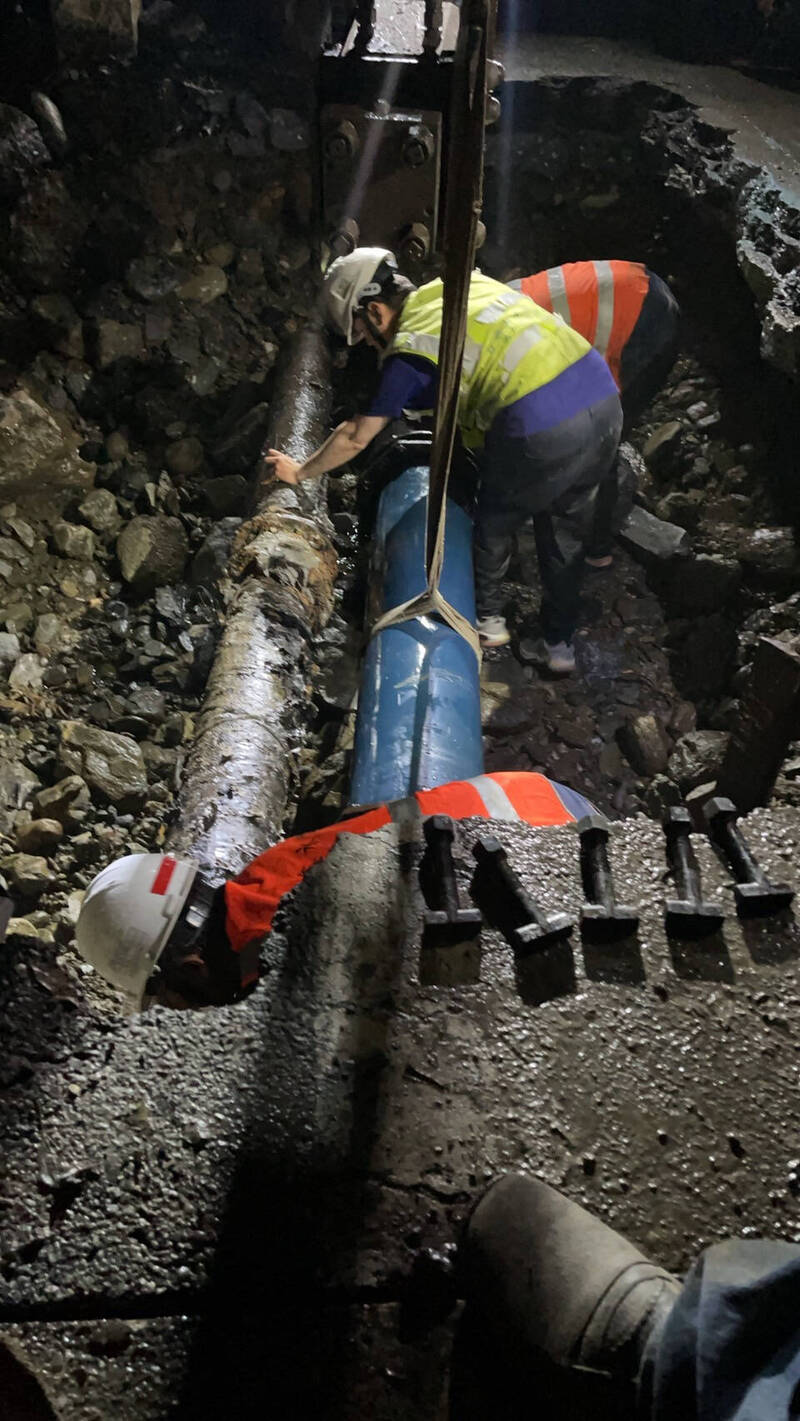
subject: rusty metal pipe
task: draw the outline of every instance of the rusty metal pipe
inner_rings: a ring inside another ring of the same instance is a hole
[[[310,646],[332,612],[336,561],[327,515],[325,480],[312,480],[297,488],[277,482],[261,461],[253,480],[252,515],[238,531],[229,568],[230,601],[226,624],[212,668],[179,799],[179,817],[169,836],[169,848],[193,856],[215,883],[236,872],[281,836],[297,746],[310,702],[306,668]],[[299,459],[307,457],[323,440],[330,418],[330,370],[328,344],[322,329],[310,324],[294,340],[279,366],[267,442]]]

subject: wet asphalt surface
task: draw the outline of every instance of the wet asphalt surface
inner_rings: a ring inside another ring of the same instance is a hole
[[[612,950],[579,939],[517,963],[502,936],[485,927],[478,951],[421,954],[417,845],[399,843],[394,826],[368,838],[346,839],[295,895],[267,950],[267,976],[247,1003],[206,1014],[155,1012],[118,1022],[88,1010],[68,983],[51,976],[41,948],[11,949],[2,960],[2,1011],[11,1028],[4,1052],[0,1321],[25,1340],[67,1418],[106,1417],[121,1404],[130,1418],[236,1415],[353,1417],[470,1416],[459,1390],[455,1321],[438,1318],[434,1286],[408,1292],[423,1249],[447,1252],[476,1193],[505,1169],[534,1172],[596,1211],[666,1265],[681,1270],[703,1245],[732,1233],[800,1238],[797,1207],[798,933],[795,918],[744,928],[733,913],[728,878],[704,838],[696,841],[707,891],[730,911],[722,936],[692,946],[667,940],[662,921],[666,861],[659,827],[641,817],[613,826],[612,857],[619,898],[642,906],[639,937]],[[503,825],[500,835],[518,872],[545,909],[577,912],[581,898],[575,832]],[[749,840],[772,876],[798,885],[796,812],[759,810],[748,822]],[[467,891],[477,820],[459,825],[459,874]],[[485,1357],[491,1387],[498,1367]],[[467,1347],[471,1367],[482,1349]]]

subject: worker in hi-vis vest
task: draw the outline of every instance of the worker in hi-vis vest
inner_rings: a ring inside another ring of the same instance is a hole
[[[215,888],[191,858],[168,854],[132,854],[111,862],[95,876],[84,895],[76,929],[77,950],[107,981],[123,992],[135,1010],[150,1001],[173,1007],[200,1007],[234,1001],[247,994],[259,979],[259,950],[283,898],[301,882],[307,871],[329,854],[342,834],[368,835],[394,822],[407,826],[432,815],[523,823],[542,829],[571,823],[594,811],[593,805],[579,793],[532,772],[497,772],[418,791],[407,800],[378,805],[339,822],[277,843],[260,855],[237,876]]]
[[[585,549],[573,523],[552,517],[567,513],[612,474],[623,421],[618,393],[606,362],[574,329],[506,286],[475,271],[471,279],[458,410],[459,429],[465,446],[481,451],[481,479],[475,523],[475,564],[478,629],[483,646],[499,646],[508,642],[502,583],[509,565],[515,530],[532,515],[543,590],[541,617],[543,636],[536,658],[554,674],[569,674],[575,666],[572,638],[576,626]],[[444,290],[440,279],[417,288],[398,272],[394,254],[381,248],[361,248],[331,264],[324,280],[328,318],[352,345],[363,338],[381,353],[382,376],[369,411],[341,424],[319,450],[301,464],[276,449],[266,455],[279,479],[292,483],[336,469],[358,455],[387,424],[407,410],[429,410],[434,406]]]
[[[572,262],[511,281],[507,284],[531,298],[537,305],[556,314],[581,335],[605,358],[620,392],[624,420],[623,433],[634,423],[665,383],[678,355],[680,308],[667,283],[640,263],[617,260]],[[616,502],[618,498],[616,481],[607,480],[597,501],[596,519],[586,558],[590,565],[602,567],[610,565]]]

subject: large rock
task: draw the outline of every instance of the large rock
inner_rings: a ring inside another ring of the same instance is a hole
[[[109,803],[126,812],[137,809],[142,803],[147,791],[147,780],[144,763],[139,745],[127,735],[122,735],[76,721],[64,721],[61,727],[61,740],[58,752],[58,764],[60,772],[72,775],[80,775],[101,801]],[[52,817],[57,818],[57,814],[51,809]]]
[[[800,578],[800,553],[791,527],[764,527],[754,529],[743,535],[738,547],[739,557],[744,566],[747,580],[776,592],[794,592]]]
[[[17,847],[22,853],[35,855],[42,852],[46,854],[58,846],[63,837],[64,831],[62,826],[57,820],[45,819],[37,819],[20,825],[17,831]]]
[[[637,717],[622,728],[619,734],[620,744],[629,762],[638,773],[648,776],[654,776],[660,773],[666,768],[669,756],[669,742],[660,724],[654,715],[648,714]]]
[[[17,277],[37,290],[47,291],[59,288],[69,273],[73,260],[86,232],[89,220],[87,211],[72,198],[60,173],[47,171],[38,175],[24,191],[12,215],[6,261]]]
[[[42,679],[46,663],[42,657],[35,653],[25,653],[18,659],[9,676],[9,685],[12,690],[23,692],[35,692],[40,690],[42,685]]]
[[[189,577],[193,586],[212,587],[221,580],[228,566],[234,537],[242,521],[235,517],[223,517],[211,530],[202,543],[192,562]]]
[[[64,557],[79,559],[91,560],[94,553],[94,535],[90,529],[81,525],[73,524],[60,519],[53,527],[53,542],[56,550]]]
[[[209,512],[215,520],[242,513],[245,511],[250,486],[244,476],[233,474],[205,481],[203,488],[204,499]]]
[[[81,503],[78,510],[81,517],[101,538],[109,538],[115,536],[120,529],[121,519],[116,499],[110,489],[93,489]]]
[[[0,494],[2,498],[34,504],[38,513],[53,506],[58,510],[72,491],[89,489],[93,481],[93,469],[76,454],[80,438],[72,431],[66,433],[62,424],[26,390],[19,388],[0,398]]]
[[[20,653],[20,645],[18,636],[13,632],[0,632],[0,675],[6,673],[17,660]]]
[[[228,281],[225,271],[219,266],[210,264],[200,266],[194,274],[179,287],[179,294],[182,299],[194,301],[200,304],[209,304],[227,291],[228,287]]]
[[[779,295],[769,303],[764,316],[762,348],[765,356],[770,362],[790,376],[795,377],[800,373],[800,312],[797,308],[800,303],[800,285],[795,274],[786,280]],[[790,303],[790,292],[793,298]]]
[[[737,257],[740,268],[759,305],[764,306],[771,300],[779,285],[780,277],[770,257],[764,252],[760,250],[749,240],[740,240],[737,246]]]
[[[25,853],[14,853],[0,860],[0,869],[7,875],[10,887],[24,898],[36,898],[50,886],[54,876],[45,858]]]
[[[698,487],[685,490],[675,490],[660,500],[657,506],[657,514],[663,521],[677,525],[689,531],[696,529],[705,513],[707,498],[706,492]]]
[[[98,61],[110,56],[126,57],[135,54],[138,46],[138,26],[141,10],[141,0],[51,0],[51,10],[59,52],[63,60],[79,62]]]
[[[21,111],[6,104],[0,104],[0,196],[6,203],[17,197],[27,179],[39,169],[49,163],[49,154],[39,129],[33,119]]]
[[[116,549],[124,579],[142,592],[181,579],[188,554],[188,541],[182,525],[177,518],[156,514],[136,517],[125,527],[117,540]]]
[[[126,284],[133,294],[149,302],[156,302],[162,300],[178,287],[184,278],[183,272],[167,257],[160,255],[148,255],[131,260],[126,272]]]
[[[48,149],[54,158],[60,159],[67,153],[69,142],[61,113],[58,107],[49,96],[40,91],[33,91],[31,95],[31,104],[37,123]]]
[[[108,319],[97,322],[96,343],[97,364],[102,369],[123,358],[137,360],[143,359],[146,353],[141,326],[137,324],[123,323]]]
[[[668,590],[669,607],[671,612],[683,615],[713,612],[723,607],[737,591],[741,580],[741,569],[736,561],[719,556],[702,554],[686,558],[675,568]]]
[[[38,818],[57,821],[67,830],[74,831],[82,824],[91,801],[88,785],[80,775],[70,774],[54,785],[40,790],[34,795],[34,810]]]
[[[667,422],[655,430],[646,443],[643,450],[644,459],[650,471],[659,477],[675,472],[683,467],[684,460],[683,445],[683,426],[678,420]]]
[[[687,734],[678,741],[668,763],[669,774],[678,784],[684,793],[704,783],[714,781],[722,763],[729,739],[729,733],[709,730],[697,730]]]
[[[620,540],[632,555],[646,566],[668,563],[674,558],[687,556],[689,549],[689,540],[685,529],[663,521],[636,504],[632,509],[619,532]]]
[[[203,444],[196,436],[188,436],[174,441],[167,446],[165,453],[165,460],[170,473],[181,476],[190,476],[199,472],[203,468],[205,455]]]
[[[42,337],[50,349],[69,358],[84,359],[84,342],[82,321],[69,300],[63,294],[52,292],[35,298],[31,303],[31,311],[40,323]]]

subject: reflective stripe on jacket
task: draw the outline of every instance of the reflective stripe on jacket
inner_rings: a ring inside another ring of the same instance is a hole
[[[619,388],[621,356],[639,317],[649,286],[649,274],[643,264],[614,260],[570,263],[543,271],[510,283],[511,287],[530,297],[539,306],[558,315],[604,356]]]
[[[544,310],[536,308],[503,284],[474,271],[470,281],[466,335],[459,397],[458,420],[465,445],[479,447],[498,412],[552,381],[587,353],[587,344],[580,335]],[[443,306],[443,284],[439,278],[410,293],[402,309],[398,327],[385,358],[406,354],[419,356],[437,365]]]
[[[309,868],[326,857],[341,834],[368,834],[392,822],[393,814],[389,806],[383,805],[342,822],[286,840],[265,851],[225,887],[227,936],[235,952],[241,951],[246,945],[267,935],[282,897],[299,884]],[[499,772],[416,792],[414,797],[423,816],[446,814],[456,819],[472,817],[528,823],[535,827],[550,827],[566,824],[594,811],[592,804],[579,794],[536,773]]]

